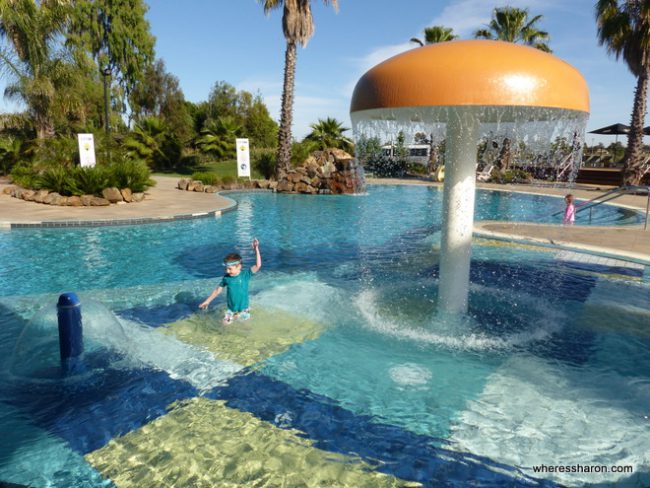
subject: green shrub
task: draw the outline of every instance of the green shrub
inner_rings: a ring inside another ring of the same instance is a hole
[[[222,184],[225,185],[230,185],[234,183],[235,182],[235,178],[231,176],[227,175],[222,178]]]
[[[57,137],[45,139],[33,147],[33,154],[34,162],[43,167],[59,167],[72,168],[79,162],[78,149],[78,143],[76,138],[72,137]]]
[[[35,189],[40,189],[38,172],[33,165],[26,163],[20,163],[13,168],[10,174],[13,183],[24,188]]]
[[[220,184],[221,180],[217,174],[208,172],[196,172],[191,175],[192,180],[197,180],[202,182],[207,185],[211,185],[215,186]]]
[[[200,168],[209,159],[202,154],[194,153],[182,155],[175,168],[175,171],[180,174],[190,174]]]
[[[155,185],[155,181],[150,178],[150,171],[146,163],[141,160],[135,160],[123,159],[114,163],[108,167],[110,184],[121,189],[125,188],[129,188],[134,192],[142,192],[151,186]]]
[[[276,165],[276,149],[272,148],[262,148],[256,149],[254,148],[251,152],[252,167],[266,179],[272,178],[275,173]]]
[[[49,167],[38,176],[38,186],[43,189],[58,193],[65,196],[77,195],[81,194],[77,184],[74,171],[69,171],[62,167]]]
[[[293,167],[299,166],[309,157],[312,152],[318,150],[318,144],[308,140],[307,141],[297,142],[293,142],[291,148],[291,162]]]
[[[427,174],[427,168],[425,165],[418,163],[407,163],[406,168],[407,172],[413,174],[419,175],[423,175]]]
[[[73,172],[77,187],[81,195],[82,194],[90,194],[100,196],[105,188],[112,186],[114,186],[110,170],[104,166],[96,166],[92,168],[82,167],[75,167]]]

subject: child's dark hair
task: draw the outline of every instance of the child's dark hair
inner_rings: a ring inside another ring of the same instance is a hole
[[[225,263],[237,261],[241,261],[243,259],[242,258],[239,254],[235,253],[231,253],[227,255],[226,255],[223,261]]]

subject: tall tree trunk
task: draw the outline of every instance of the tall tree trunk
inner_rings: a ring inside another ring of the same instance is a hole
[[[53,123],[46,117],[41,116],[37,116],[34,120],[34,124],[37,136],[37,141],[42,141],[48,138],[54,137],[55,131]]]
[[[625,185],[639,185],[645,171],[644,164],[645,159],[643,153],[643,126],[647,108],[647,95],[649,71],[646,69],[638,76],[630,129],[628,136],[628,142],[624,158],[625,164],[623,171],[623,179],[622,183]]]
[[[296,43],[292,41],[287,41],[287,45],[285,53],[285,59],[284,78],[280,125],[278,135],[278,146],[276,172],[276,179],[280,180],[282,174],[287,172],[291,166],[291,131],[293,107],[296,61],[297,54]]]

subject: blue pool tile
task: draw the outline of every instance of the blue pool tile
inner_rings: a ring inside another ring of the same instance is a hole
[[[560,270],[556,263],[551,266],[543,267],[538,262],[536,266],[528,266],[524,263],[511,264],[488,261],[472,261],[470,274],[472,282],[501,289],[513,289],[534,296],[539,296],[551,300],[572,300],[584,303],[597,281],[596,277],[580,275],[566,270]]]
[[[151,307],[139,306],[115,312],[120,317],[126,319],[140,322],[152,327],[157,327],[184,319],[197,312],[200,299],[193,303],[176,303],[165,305],[158,305]]]
[[[229,407],[248,412],[281,428],[297,429],[314,442],[314,447],[343,454],[360,456],[377,470],[403,479],[421,482],[426,486],[473,486],[478,487],[527,486],[550,487],[559,486],[554,483],[525,476],[514,467],[495,462],[487,458],[449,450],[444,440],[413,433],[396,426],[377,423],[369,416],[357,415],[337,405],[328,398],[302,390],[296,390],[286,384],[252,371],[249,375],[234,377],[227,386],[214,389],[208,396],[215,399],[225,400]]]
[[[195,388],[186,382],[172,380],[165,372],[146,370],[120,370],[110,369],[78,382],[68,383],[58,380],[37,384],[13,385],[13,391],[7,396],[8,402],[30,416],[33,424],[66,440],[74,451],[85,454],[100,448],[114,437],[123,435],[165,414],[169,405],[174,401],[194,397],[198,394]]]

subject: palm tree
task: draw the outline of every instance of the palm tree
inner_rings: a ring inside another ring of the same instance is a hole
[[[459,37],[453,33],[453,28],[449,28],[442,26],[436,25],[424,29],[425,39],[424,43],[418,38],[411,38],[410,41],[419,44],[421,47],[425,44],[431,44],[450,41]]]
[[[549,36],[547,32],[539,30],[536,25],[542,16],[538,15],[529,20],[527,9],[522,9],[506,6],[508,7],[495,8],[493,12],[493,17],[488,25],[488,29],[480,29],[475,32],[474,38],[494,39],[527,45],[541,50],[545,52],[551,52],[547,43]]]
[[[3,175],[7,175],[13,167],[25,158],[25,153],[28,142],[22,138],[10,135],[8,136],[0,137],[0,167]]]
[[[179,141],[174,138],[165,122],[156,117],[145,117],[136,124],[132,132],[128,134],[123,143],[127,157],[131,159],[144,161],[150,168],[155,169],[169,170],[177,163],[180,157],[181,150]]]
[[[286,42],[284,76],[281,115],[281,119],[278,134],[278,145],[276,175],[278,179],[291,167],[291,130],[293,110],[293,102],[297,49],[298,42],[304,47],[312,36],[314,31],[314,25],[311,10],[311,0],[257,0],[263,4],[265,13],[269,13],[273,9],[283,6],[283,31]],[[338,0],[322,0],[325,5],[331,4],[336,10],[338,7]]]
[[[70,112],[79,112],[83,104],[75,86],[81,83],[78,68],[67,59],[64,51],[57,52],[56,47],[64,28],[67,16],[66,3],[59,0],[53,0],[37,2],[33,0],[0,0],[0,39],[5,40],[8,49],[0,51],[0,68],[8,74],[10,79],[5,90],[5,97],[18,99],[26,103],[29,114],[33,120],[38,140],[54,135],[54,120]]]
[[[643,163],[643,126],[647,108],[647,98],[648,82],[650,71],[650,5],[648,1],[634,0],[621,1],[613,0],[599,0],[596,5],[596,17],[598,29],[598,39],[600,45],[605,45],[609,53],[613,54],[617,59],[622,56],[631,71],[637,79],[628,142],[624,158],[623,184],[630,185],[638,185],[647,169]]]
[[[235,153],[235,139],[241,136],[242,132],[242,126],[237,123],[233,117],[229,116],[224,116],[216,119],[207,121],[200,133],[200,135],[196,140],[196,146],[204,153],[213,155],[218,159],[232,157]]]
[[[314,142],[317,148],[323,150],[329,148],[338,148],[348,152],[353,151],[353,141],[342,134],[346,131],[350,128],[344,128],[342,124],[334,118],[329,117],[324,120],[320,118],[317,123],[311,124],[312,131],[303,140],[310,141]]]

